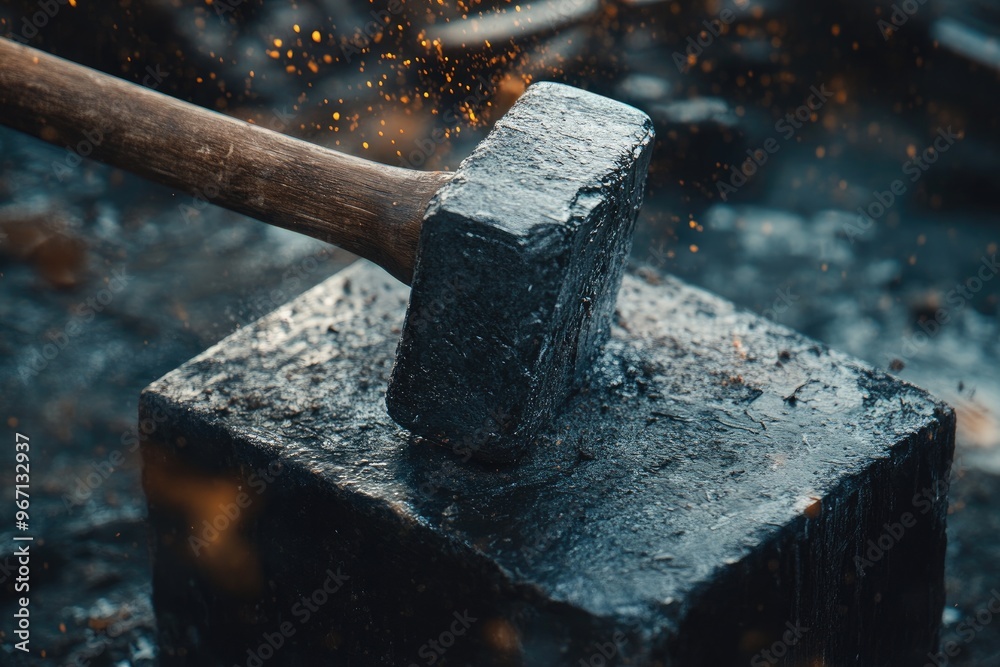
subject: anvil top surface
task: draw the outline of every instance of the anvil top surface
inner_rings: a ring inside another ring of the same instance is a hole
[[[944,407],[919,390],[677,280],[626,276],[618,304],[617,324],[588,391],[571,399],[548,441],[515,466],[497,468],[462,463],[447,450],[412,439],[386,415],[383,397],[408,291],[376,267],[360,262],[215,346],[150,386],[143,401],[169,409],[175,427],[224,429],[238,441],[286,462],[286,480],[323,485],[374,520],[426,533],[426,537],[495,564],[500,576],[601,616],[677,618],[677,601],[781,529],[799,520],[821,498],[919,432],[939,424]]]

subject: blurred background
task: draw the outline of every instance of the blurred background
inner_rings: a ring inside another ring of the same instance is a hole
[[[1000,8],[993,0],[845,0],[807,4],[784,0],[551,0],[531,3],[425,0],[0,0],[0,34],[211,109],[372,160],[419,169],[453,169],[532,81],[560,80],[633,104],[653,117],[658,139],[633,254],[635,266],[673,273],[931,391],[959,411],[959,438],[953,475],[944,637],[959,642],[955,665],[1000,665],[1000,622],[984,626],[969,640],[952,635],[1000,589],[1000,272],[1000,210],[995,199],[1000,180]],[[10,443],[17,431],[31,435],[33,458],[33,646],[48,665],[155,665],[157,655],[135,424],[138,394],[148,383],[352,261],[351,255],[211,206],[211,190],[195,197],[176,193],[0,127],[0,414]],[[10,521],[0,524],[0,617],[14,610]],[[13,651],[5,635],[0,663],[34,664]],[[4,482],[2,502],[8,507],[14,491]],[[12,476],[13,449],[0,468]]]

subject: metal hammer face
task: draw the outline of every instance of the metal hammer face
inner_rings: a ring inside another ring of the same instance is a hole
[[[409,304],[386,396],[389,416],[413,433],[486,461],[507,462],[521,456],[568,396],[585,382],[595,357],[606,342],[644,188],[653,140],[652,122],[644,113],[621,103],[561,84],[539,83],[531,86],[430,202],[422,227]]]

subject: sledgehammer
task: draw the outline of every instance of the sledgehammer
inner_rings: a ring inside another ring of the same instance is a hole
[[[525,451],[567,396],[584,383],[600,347],[606,341],[641,199],[652,146],[652,123],[644,113],[626,105],[564,85],[545,83],[533,84],[455,172],[420,172],[378,164],[317,146],[171,98],[8,40],[0,39],[0,122],[59,146],[88,148],[87,156],[194,195],[217,190],[210,203],[341,246],[374,262],[413,288],[386,397],[389,415],[414,434],[453,447],[460,446],[486,461],[510,461]]]

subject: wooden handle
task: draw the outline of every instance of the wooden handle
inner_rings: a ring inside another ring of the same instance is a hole
[[[269,223],[332,243],[375,262],[408,285],[411,280],[421,222],[429,199],[452,175],[442,172],[421,172],[379,164],[337,152],[216,113],[0,37],[0,123],[134,173]]]

